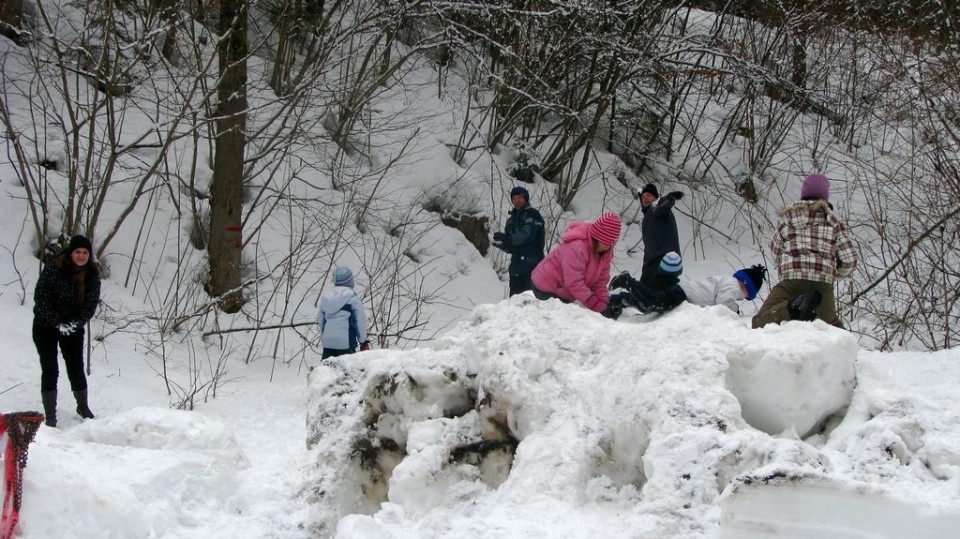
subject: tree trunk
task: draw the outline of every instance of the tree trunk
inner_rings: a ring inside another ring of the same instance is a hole
[[[219,307],[227,313],[238,311],[243,303],[241,284],[241,249],[242,245],[241,210],[245,146],[246,100],[247,8],[245,0],[222,0],[220,12],[220,31],[223,38],[219,45],[219,71],[221,76],[218,88],[219,107],[217,116],[214,167],[211,192],[211,221],[208,251],[210,263],[210,278],[208,292],[218,299]]]

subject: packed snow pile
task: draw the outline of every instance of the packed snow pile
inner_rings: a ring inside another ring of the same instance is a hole
[[[719,501],[726,488],[772,477],[817,478],[831,476],[830,462],[821,450],[799,437],[837,426],[850,401],[855,381],[856,340],[848,333],[821,323],[793,323],[752,331],[747,320],[721,307],[702,308],[687,304],[656,319],[628,315],[615,322],[578,307],[521,295],[495,305],[480,306],[454,330],[428,348],[406,351],[374,351],[328,360],[310,372],[307,444],[317,465],[308,480],[319,522],[339,537],[381,537],[408,527],[412,536],[450,537],[465,526],[491,538],[506,519],[512,536],[536,535],[568,528],[570,538],[609,530],[606,518],[622,518],[626,537],[641,531],[665,537],[704,534],[703,521],[719,523]],[[513,519],[496,509],[514,506]],[[573,506],[582,509],[575,515],[564,509]]]
[[[26,500],[21,525],[24,537],[96,538],[159,537],[169,532],[176,533],[185,522],[198,534],[201,525],[196,513],[233,508],[242,473],[249,464],[231,429],[221,422],[199,414],[156,407],[137,407],[128,411],[86,422],[69,430],[41,428],[36,442],[31,447],[24,488]],[[63,514],[68,514],[70,529],[63,529]]]
[[[836,539],[887,538],[937,539],[956,536],[960,525],[960,399],[955,386],[960,370],[960,349],[921,355],[861,351],[858,360],[858,387],[843,421],[826,436],[818,435],[806,440],[820,448],[830,471],[829,477],[799,477],[783,469],[770,467],[740,476],[721,498],[721,539],[767,539],[791,537],[828,537]]]
[[[876,538],[955,538],[960,522],[960,511],[938,512],[919,507],[914,504],[887,496],[871,488],[855,487],[845,483],[815,479],[802,482],[793,481],[743,485],[720,503],[723,511],[720,539],[770,539],[803,538],[853,539]]]
[[[742,415],[748,424],[769,434],[777,434],[790,430],[801,437],[806,437],[823,428],[825,422],[846,409],[850,402],[856,381],[855,363],[858,350],[857,342],[850,333],[838,330],[819,321],[806,327],[801,337],[794,330],[796,324],[774,325],[746,333],[740,332],[733,335],[733,339],[742,339],[741,346],[728,352],[727,388],[737,397],[742,409]]]

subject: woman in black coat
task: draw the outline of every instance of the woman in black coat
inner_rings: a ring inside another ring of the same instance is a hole
[[[84,327],[94,314],[99,302],[100,290],[100,275],[96,264],[92,262],[92,244],[86,237],[78,235],[71,238],[67,248],[44,266],[36,286],[32,334],[39,356],[41,367],[41,392],[47,425],[53,427],[57,425],[56,417],[58,370],[58,345],[62,354],[67,373],[77,404],[76,412],[82,417],[88,419],[95,418],[87,403],[87,382],[83,367]]]

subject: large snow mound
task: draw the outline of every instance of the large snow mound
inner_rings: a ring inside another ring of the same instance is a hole
[[[195,514],[224,513],[234,506],[236,492],[241,483],[241,471],[250,465],[230,428],[221,422],[196,413],[159,408],[137,407],[129,411],[87,422],[68,430],[42,427],[38,432],[36,442],[30,446],[24,490],[32,501],[25,503],[21,528],[24,536],[70,538],[96,537],[105,538],[161,537],[178,531],[182,525],[195,531],[200,525]],[[63,513],[70,515],[71,529],[63,529]],[[41,494],[53,492],[53,497],[41,498]]]
[[[615,513],[633,537],[640,529],[666,537],[703,534],[702,521],[717,522],[720,495],[741,476],[770,464],[799,476],[822,476],[831,471],[821,451],[797,438],[849,404],[857,345],[845,331],[818,323],[789,323],[774,329],[750,330],[749,321],[723,309],[685,305],[654,320],[629,316],[614,322],[576,306],[520,295],[495,305],[479,306],[464,322],[429,348],[407,351],[375,351],[337,358],[315,368],[309,376],[308,441],[317,465],[309,481],[320,523],[339,524],[339,537],[372,537],[382,532],[377,519],[389,519],[391,531],[408,521],[412,536],[442,537],[463,526],[463,519],[475,519],[486,537],[495,535],[505,516],[484,511],[510,503],[518,514],[509,518],[511,535],[540,534],[569,518],[570,538],[608,529],[603,521]],[[565,508],[571,505],[593,509],[573,516]],[[538,514],[523,516],[525,506]],[[807,399],[803,388],[814,388]]]

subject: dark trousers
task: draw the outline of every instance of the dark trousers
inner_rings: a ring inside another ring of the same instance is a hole
[[[56,391],[59,376],[58,359],[58,345],[63,358],[69,380],[73,391],[87,390],[87,382],[84,372],[83,358],[84,336],[84,328],[80,327],[70,335],[64,336],[54,327],[33,324],[32,333],[33,338],[39,357],[41,368],[41,392]]]
[[[322,353],[322,359],[355,353],[355,349],[346,350],[342,349],[323,348]]]
[[[836,303],[833,284],[814,281],[793,279],[795,280],[784,280],[775,285],[757,313],[752,320],[752,328],[759,328],[772,323],[778,324],[792,319],[789,313],[788,305],[791,300],[800,295],[819,290],[822,295],[822,301],[816,311],[816,318],[840,328],[844,328],[836,309]]]
[[[650,285],[652,279],[656,277],[660,270],[659,266],[664,254],[649,260],[644,263],[641,270],[640,283],[646,285]]]
[[[531,274],[521,275],[516,275],[511,274],[509,277],[509,295],[512,296],[534,289],[531,278]]]

